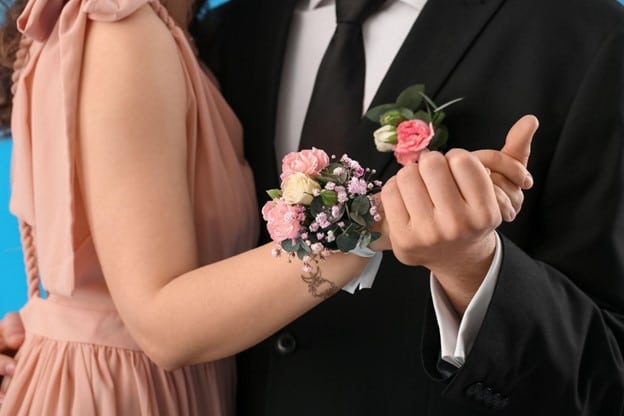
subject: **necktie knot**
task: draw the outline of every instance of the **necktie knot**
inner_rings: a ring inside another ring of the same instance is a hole
[[[361,24],[383,4],[385,0],[336,0],[336,13],[337,23]]]

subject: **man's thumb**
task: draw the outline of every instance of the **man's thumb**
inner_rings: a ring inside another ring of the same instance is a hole
[[[532,115],[525,115],[516,122],[509,131],[506,138],[505,144],[501,151],[521,162],[526,167],[529,159],[531,148],[531,143],[534,135],[539,125],[538,119]]]

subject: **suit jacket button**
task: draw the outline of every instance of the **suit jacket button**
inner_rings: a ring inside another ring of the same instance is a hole
[[[468,397],[475,398],[479,394],[480,394],[483,389],[483,383],[479,382],[477,382],[467,387],[465,393]]]
[[[483,399],[483,404],[487,407],[491,408],[494,404],[500,400],[500,394],[497,393],[495,394],[492,389],[488,387],[484,390]]]
[[[294,337],[290,332],[284,332],[279,334],[276,338],[275,345],[274,343],[275,349],[279,354],[284,356],[293,353],[296,349],[296,341]]]
[[[491,409],[494,410],[499,410],[504,408],[508,405],[509,399],[508,397],[502,398],[504,397],[500,397],[500,399],[495,402],[492,406]]]

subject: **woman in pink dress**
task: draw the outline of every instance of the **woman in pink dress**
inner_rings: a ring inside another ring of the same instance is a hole
[[[323,300],[310,294],[301,279],[301,265],[271,258],[271,244],[251,250],[256,244],[259,221],[251,172],[243,156],[241,125],[200,66],[185,32],[177,23],[189,16],[190,2],[173,0],[170,11],[156,0],[29,0],[16,22],[22,36],[15,64],[11,129],[14,142],[11,209],[20,222],[31,296],[20,314],[26,329],[26,339],[19,352],[15,376],[9,382],[0,415],[233,415],[235,371],[232,355],[266,337]],[[332,255],[322,269],[338,288],[362,272],[367,260],[353,255]],[[45,300],[38,295],[39,277],[48,294]]]

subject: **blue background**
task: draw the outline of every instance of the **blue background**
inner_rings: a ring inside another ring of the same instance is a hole
[[[11,144],[10,140],[0,140],[0,318],[8,311],[14,311],[20,308],[26,300],[27,292],[22,256],[20,247],[18,227],[15,218],[8,213],[9,189],[9,172]],[[228,0],[210,0],[205,4],[209,7],[213,7],[223,3]],[[624,4],[624,0],[619,1]]]

